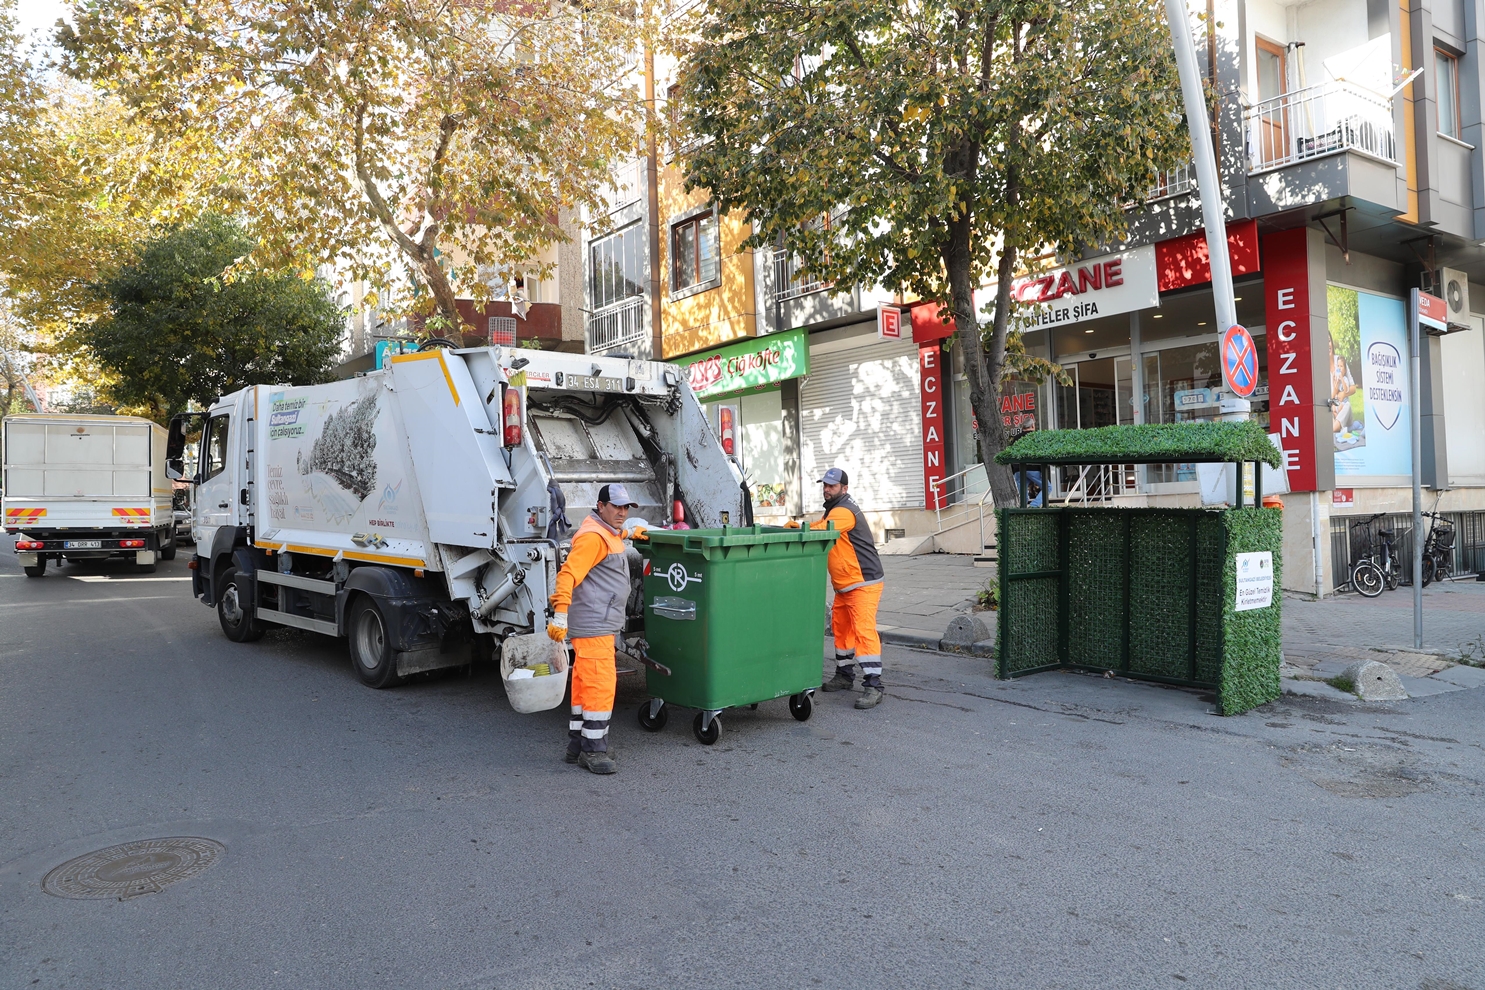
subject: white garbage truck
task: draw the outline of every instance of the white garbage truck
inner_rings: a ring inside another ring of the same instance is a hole
[[[17,535],[15,547],[27,577],[43,577],[49,561],[77,561],[122,557],[143,571],[154,571],[157,559],[173,559],[176,549],[171,486],[165,465],[166,429],[148,419],[126,416],[48,414],[25,414],[6,417],[3,429],[4,524],[6,532]]]
[[[253,641],[272,623],[348,639],[354,670],[365,684],[382,688],[416,672],[468,664],[472,649],[490,649],[506,637],[542,630],[568,539],[607,482],[623,482],[641,506],[632,514],[658,525],[681,521],[691,526],[742,525],[751,514],[739,471],[723,451],[680,370],[660,362],[500,347],[469,349],[439,348],[395,356],[385,368],[348,380],[312,386],[259,385],[225,396],[206,413],[177,417],[171,424],[169,452],[172,476],[181,475],[187,438],[201,434],[195,482],[193,592],[217,611],[223,633],[235,641]]]

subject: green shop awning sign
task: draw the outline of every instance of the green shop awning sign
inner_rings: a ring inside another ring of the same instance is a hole
[[[763,390],[777,385],[783,381],[808,374],[809,366],[807,330],[797,329],[759,338],[752,338],[709,352],[678,361],[678,365],[688,375],[690,387],[699,399],[714,399],[752,390]]]

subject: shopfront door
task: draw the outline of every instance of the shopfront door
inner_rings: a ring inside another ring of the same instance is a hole
[[[1092,358],[1062,365],[1072,379],[1071,385],[1056,384],[1057,427],[1086,429],[1134,423],[1134,411],[1131,360],[1127,355],[1107,358]],[[1053,474],[1058,495],[1083,495],[1100,498],[1126,490],[1132,490],[1135,484],[1133,469],[1117,468],[1087,473],[1074,469],[1061,469]]]

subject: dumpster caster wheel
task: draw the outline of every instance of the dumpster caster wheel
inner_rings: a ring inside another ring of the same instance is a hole
[[[704,745],[713,745],[718,739],[720,735],[720,718],[714,717],[704,726],[704,713],[698,712],[693,721],[693,733],[697,740]]]
[[[797,720],[803,722],[808,720],[811,716],[813,708],[813,702],[809,693],[805,692],[789,697],[789,709],[792,716]]]
[[[646,702],[641,705],[638,711],[638,720],[641,727],[649,732],[660,732],[668,722],[669,710],[662,702],[656,707],[652,702]]]

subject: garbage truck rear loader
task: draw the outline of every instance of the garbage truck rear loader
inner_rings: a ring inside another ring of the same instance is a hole
[[[743,524],[746,500],[737,469],[727,458],[678,369],[663,363],[495,347],[463,350],[437,349],[393,357],[387,368],[354,379],[314,386],[255,386],[224,397],[206,413],[172,421],[168,457],[178,476],[187,434],[201,431],[195,483],[193,592],[217,611],[224,634],[237,641],[254,640],[273,624],[348,638],[354,668],[365,684],[382,688],[413,672],[468,664],[471,648],[542,628],[568,535],[593,506],[603,483],[622,481],[641,505],[633,514],[659,524],[678,506],[691,526]]]

